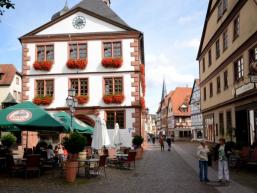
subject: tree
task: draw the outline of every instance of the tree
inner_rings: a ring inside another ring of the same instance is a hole
[[[14,9],[14,4],[10,1],[12,0],[0,0],[0,16],[2,16],[5,10],[3,9],[10,9],[10,8]]]

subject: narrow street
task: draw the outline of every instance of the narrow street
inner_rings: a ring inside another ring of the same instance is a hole
[[[170,152],[166,151],[160,153],[159,145],[149,145],[149,149],[145,152],[143,160],[137,162],[136,169],[131,171],[108,168],[107,171],[107,179],[102,178],[92,179],[88,180],[84,178],[78,178],[75,184],[71,185],[64,182],[64,179],[56,175],[54,177],[51,173],[41,176],[38,180],[37,178],[28,180],[16,178],[2,178],[0,181],[0,193],[21,193],[25,192],[36,193],[44,192],[55,193],[68,193],[73,192],[80,193],[103,193],[107,192],[118,193],[208,193],[217,193],[218,191],[211,185],[204,184],[199,182],[197,174],[183,159],[174,149]]]

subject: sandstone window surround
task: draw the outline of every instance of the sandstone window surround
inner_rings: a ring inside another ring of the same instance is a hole
[[[239,81],[243,80],[244,76],[244,64],[243,57],[239,58],[234,64],[234,79],[235,81]]]

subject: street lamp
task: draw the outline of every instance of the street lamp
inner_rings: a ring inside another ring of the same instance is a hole
[[[71,123],[70,125],[72,131],[73,125],[73,118],[75,110],[75,109],[78,105],[78,100],[75,98],[76,92],[77,91],[73,88],[72,88],[68,90],[68,97],[66,99],[66,103],[69,108],[71,116]]]

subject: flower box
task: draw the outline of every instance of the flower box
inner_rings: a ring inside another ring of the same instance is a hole
[[[124,100],[125,96],[124,98],[124,95],[106,95],[103,97],[103,101],[107,104],[121,104]]]
[[[147,108],[146,107],[145,101],[144,97],[141,97],[140,100],[140,104],[143,109]]]
[[[42,106],[50,105],[52,103],[53,99],[53,97],[49,96],[46,96],[42,97],[36,97],[33,99],[33,103],[39,105],[44,105]]]
[[[122,66],[123,62],[122,58],[115,58],[112,57],[108,58],[103,58],[102,61],[102,65],[106,68],[120,68]]]
[[[88,101],[88,96],[84,96],[80,95],[82,96],[76,96],[77,100],[78,100],[78,104],[83,105],[81,104],[86,104]]]
[[[66,64],[69,69],[80,69],[82,70],[86,68],[87,64],[87,60],[85,59],[69,59]]]
[[[35,61],[33,65],[34,69],[37,70],[46,71],[50,71],[52,67],[53,63],[53,61]]]

